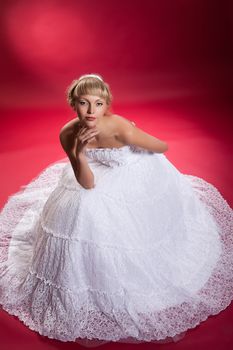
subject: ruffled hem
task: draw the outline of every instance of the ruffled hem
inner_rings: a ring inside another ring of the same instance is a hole
[[[192,185],[196,193],[216,220],[219,230],[222,248],[221,256],[207,283],[198,292],[193,300],[159,311],[146,314],[139,313],[129,305],[125,312],[115,310],[109,315],[109,309],[103,310],[98,309],[94,304],[88,303],[91,299],[81,306],[79,300],[46,283],[38,277],[28,273],[24,275],[12,275],[5,264],[8,258],[8,251],[12,232],[26,211],[31,208],[41,208],[51,192],[56,186],[65,164],[57,162],[44,171],[33,181],[16,195],[11,196],[1,213],[0,272],[1,279],[0,292],[0,304],[8,313],[16,316],[32,330],[37,331],[40,335],[63,341],[83,342],[85,347],[97,346],[111,341],[135,343],[140,342],[152,342],[159,343],[181,340],[188,329],[194,328],[210,316],[216,315],[230,304],[233,298],[233,249],[232,226],[232,209],[214,186],[202,179],[191,175],[184,175]],[[110,305],[111,301],[106,299],[106,305]]]

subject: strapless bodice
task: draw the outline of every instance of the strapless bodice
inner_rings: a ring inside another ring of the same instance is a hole
[[[89,161],[96,161],[111,167],[124,165],[135,161],[138,159],[138,153],[154,153],[133,145],[126,145],[118,148],[114,147],[110,148],[86,148],[85,153]]]

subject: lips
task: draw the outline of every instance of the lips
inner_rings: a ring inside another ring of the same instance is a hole
[[[87,120],[95,120],[97,118],[93,117],[86,117]]]

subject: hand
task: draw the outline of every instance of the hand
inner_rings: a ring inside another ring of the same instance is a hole
[[[86,147],[88,144],[94,137],[96,135],[99,133],[99,129],[98,131],[96,126],[95,126],[91,128],[87,128],[86,126],[82,126],[78,132],[76,138],[76,154],[82,152],[86,149]]]

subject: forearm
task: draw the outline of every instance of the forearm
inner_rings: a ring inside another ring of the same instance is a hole
[[[90,189],[94,187],[94,175],[89,166],[85,155],[81,153],[79,153],[76,155],[76,159],[77,169],[75,173],[75,176],[80,185],[87,189]]]

